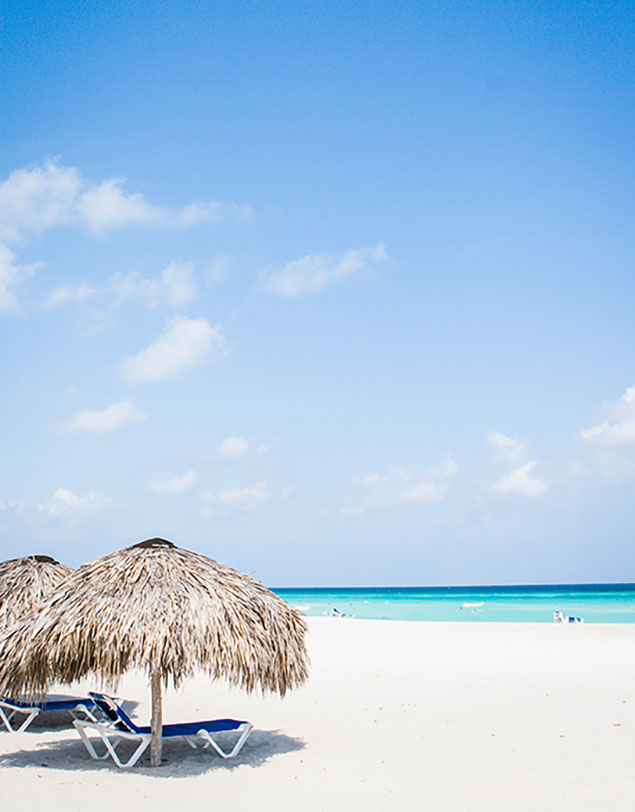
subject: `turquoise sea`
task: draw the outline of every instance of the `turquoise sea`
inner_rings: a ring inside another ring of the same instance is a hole
[[[635,623],[635,584],[586,584],[581,585],[486,586],[472,587],[398,587],[376,588],[281,588],[272,590],[308,616],[321,616],[338,612],[358,618],[415,621],[451,621],[553,622],[553,611],[560,611],[569,616],[582,617],[585,623]]]

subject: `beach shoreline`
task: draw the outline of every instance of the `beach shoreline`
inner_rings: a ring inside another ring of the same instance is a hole
[[[630,810],[635,802],[635,772],[631,758],[635,743],[635,626],[624,624],[473,623],[309,618],[309,651],[312,661],[310,682],[285,698],[250,695],[199,675],[164,695],[164,723],[227,716],[253,721],[255,729],[239,757],[231,762],[177,743],[166,746],[167,763],[154,772],[146,765],[122,772],[110,762],[91,761],[75,733],[63,720],[50,730],[40,725],[20,735],[0,734],[0,804],[23,810],[43,804],[52,812],[89,803],[96,810],[105,810],[123,802],[169,808],[187,798],[188,804],[213,803],[231,809],[331,811],[350,809],[496,812],[505,809],[558,812],[603,809]],[[127,674],[116,693],[132,701],[130,711],[144,724],[149,720],[149,692],[145,676]],[[90,679],[74,688],[82,692],[97,685]]]
[[[568,617],[583,618],[585,622],[620,623],[635,623],[635,584],[559,584],[421,587],[382,587],[294,588],[274,590],[289,603],[310,617],[342,615],[358,618],[383,620],[496,622],[552,622],[555,612],[561,612]]]

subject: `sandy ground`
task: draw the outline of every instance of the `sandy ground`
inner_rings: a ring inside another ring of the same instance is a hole
[[[217,808],[234,812],[256,809],[317,811],[366,810],[493,812],[500,810],[556,812],[621,812],[635,808],[635,625],[603,625],[412,623],[327,619],[310,620],[311,678],[307,686],[282,699],[246,695],[200,677],[165,695],[164,722],[231,716],[251,720],[256,727],[240,756],[225,762],[209,751],[192,751],[185,743],[169,742],[165,748],[166,763],[154,771],[144,763],[128,771],[118,770],[112,762],[91,761],[64,714],[14,736],[0,731],[0,809],[97,810]],[[144,724],[149,721],[149,691],[144,677],[132,673],[121,683],[117,694],[131,700],[132,713]]]

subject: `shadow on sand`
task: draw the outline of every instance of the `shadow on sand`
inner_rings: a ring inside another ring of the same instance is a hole
[[[150,778],[190,777],[216,770],[233,770],[242,766],[258,767],[275,756],[298,751],[305,747],[305,743],[300,739],[288,736],[276,730],[254,730],[237,757],[227,760],[220,758],[211,748],[192,750],[184,740],[164,741],[162,766],[153,769],[149,765],[149,749],[137,765],[129,770],[120,770],[111,760],[97,761],[90,758],[79,738],[66,739],[54,742],[47,742],[32,749],[0,754],[0,767],[30,767],[69,771],[99,772],[109,770],[124,774],[146,775]],[[127,757],[126,742],[120,746],[122,758]],[[131,752],[136,745],[132,743],[129,748]],[[68,726],[68,715],[64,723]]]

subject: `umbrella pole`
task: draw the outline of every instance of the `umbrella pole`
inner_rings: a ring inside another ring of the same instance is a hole
[[[159,671],[151,673],[151,693],[152,705],[151,728],[151,766],[154,767],[161,765],[162,749],[162,704],[161,681],[161,675]]]

